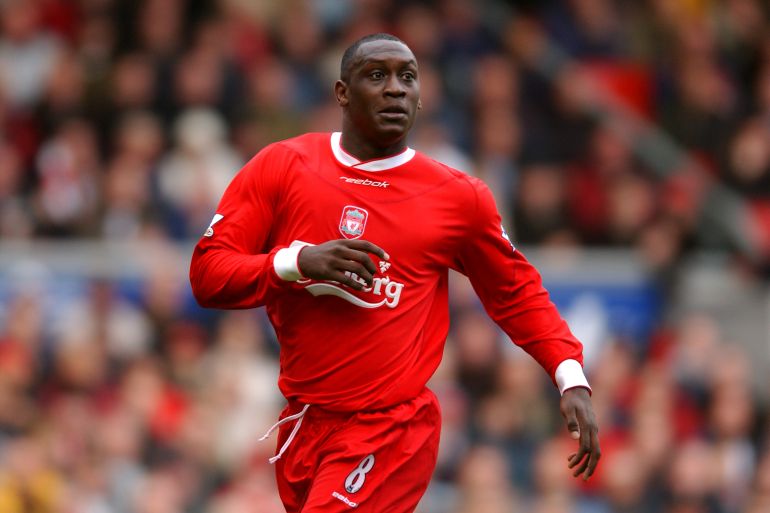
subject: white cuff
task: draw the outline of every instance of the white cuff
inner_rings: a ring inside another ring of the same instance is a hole
[[[297,245],[287,248],[280,249],[275,255],[273,263],[274,269],[276,273],[282,280],[289,281],[297,281],[303,277],[298,268],[298,256],[300,251],[305,245]]]
[[[579,362],[573,359],[567,359],[559,364],[555,372],[555,380],[561,394],[562,394],[568,389],[578,387],[585,387],[590,391],[591,389],[585,376],[582,367]]]

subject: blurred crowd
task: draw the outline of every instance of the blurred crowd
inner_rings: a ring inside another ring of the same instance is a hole
[[[0,513],[269,513],[281,511],[268,458],[275,442],[255,442],[284,405],[276,390],[278,345],[262,311],[220,312],[197,309],[172,248],[201,236],[226,185],[244,162],[268,143],[304,132],[339,130],[340,112],[331,92],[344,48],[363,34],[386,31],[405,39],[419,59],[423,106],[410,146],[488,182],[516,244],[555,248],[616,247],[634,252],[663,290],[667,303],[686,255],[701,250],[718,250],[743,279],[766,283],[770,269],[770,6],[763,0],[283,0],[0,0],[0,244],[47,239],[129,241],[161,248],[151,271],[140,280],[81,278],[54,302],[44,281],[0,293]],[[741,344],[728,340],[713,317],[694,311],[671,322],[665,316],[643,345],[610,335],[587,364],[604,453],[597,475],[585,484],[571,478],[565,464],[574,448],[558,411],[558,394],[543,372],[489,322],[466,281],[455,275],[452,282],[452,326],[445,359],[431,385],[442,401],[444,421],[439,466],[419,513],[758,513],[770,511],[770,428],[766,391],[755,388],[755,363]]]

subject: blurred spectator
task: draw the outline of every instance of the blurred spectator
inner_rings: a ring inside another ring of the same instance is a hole
[[[0,237],[5,238],[27,238],[32,235],[34,227],[34,221],[30,213],[29,199],[25,193],[24,188],[26,179],[22,155],[10,144],[3,142],[0,146]]]
[[[767,120],[753,119],[747,119],[738,129],[730,143],[728,154],[728,161],[725,165],[725,181],[741,193],[751,198],[770,198],[770,130]]]
[[[513,218],[515,225],[512,237],[521,244],[535,243],[540,244],[570,244],[576,241],[576,235],[570,225],[566,205],[566,192],[563,171],[558,165],[544,163],[531,165],[522,169],[517,186]]]
[[[222,118],[212,110],[196,109],[185,112],[175,123],[175,145],[170,152],[160,163],[158,170],[158,182],[162,198],[175,214],[174,224],[169,224],[165,227],[173,237],[194,237],[200,230],[200,226],[206,226],[224,189],[243,163],[227,140],[227,128]]]
[[[127,114],[121,119],[116,129],[113,158],[107,165],[102,194],[104,198],[101,232],[106,238],[117,239],[136,236],[140,233],[142,225],[149,220],[159,222],[163,219],[158,197],[157,177],[155,173],[158,159],[164,147],[164,139],[161,123],[156,117],[146,112],[135,111]]]
[[[41,27],[41,15],[40,0],[10,0],[0,5],[0,20],[3,30],[0,39],[0,86],[4,99],[12,111],[31,109],[43,97],[45,85],[54,74],[57,55],[62,44],[51,34]]]
[[[37,440],[31,437],[20,437],[8,443],[4,448],[3,468],[0,474],[0,507],[4,512],[13,513],[22,513],[27,511],[31,508],[36,511],[56,511],[63,507],[66,499],[65,490],[66,486],[64,476],[53,467],[46,456],[43,445]]]
[[[93,234],[97,220],[95,215],[100,199],[98,194],[100,163],[95,132],[93,126],[84,119],[74,119],[64,123],[56,132],[53,137],[44,143],[40,150],[37,161],[39,187],[34,199],[39,234],[46,236],[88,236]]]

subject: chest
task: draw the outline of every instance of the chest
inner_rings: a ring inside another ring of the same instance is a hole
[[[393,259],[417,270],[446,265],[446,259],[465,228],[463,216],[452,193],[452,189],[416,176],[403,177],[404,173],[366,173],[341,170],[334,173],[321,174],[305,173],[290,181],[283,197],[275,232],[275,244],[288,244],[295,240],[318,244],[328,240],[344,238],[369,240],[389,253]]]

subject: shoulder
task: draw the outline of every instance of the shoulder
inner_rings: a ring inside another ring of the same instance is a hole
[[[267,158],[273,159],[275,158],[310,155],[319,151],[325,146],[329,146],[330,134],[326,133],[306,133],[295,137],[274,142],[267,145],[260,150],[252,157],[251,161],[258,161]]]
[[[273,151],[280,151],[296,155],[297,156],[314,155],[326,148],[330,148],[330,140],[331,134],[327,133],[317,133],[307,133],[291,138],[276,142],[265,148],[272,148]]]
[[[280,173],[292,167],[292,162],[303,161],[311,161],[317,159],[325,143],[328,147],[330,134],[316,133],[308,133],[291,138],[271,143],[264,147],[251,158],[243,170],[252,170],[259,173],[263,172]]]
[[[447,192],[457,199],[464,199],[469,202],[476,204],[481,196],[486,196],[489,190],[487,185],[480,179],[429,157],[421,152],[416,152],[413,164],[418,165],[422,173],[426,174],[428,179],[437,184],[441,184],[442,188],[447,188]]]

